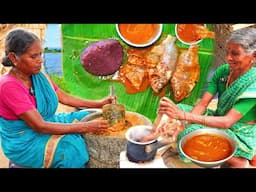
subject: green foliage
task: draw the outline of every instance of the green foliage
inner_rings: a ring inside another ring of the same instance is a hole
[[[61,76],[55,74],[51,74],[49,75],[50,77],[59,87],[60,88],[68,93],[70,93],[68,85],[65,81],[65,79]]]

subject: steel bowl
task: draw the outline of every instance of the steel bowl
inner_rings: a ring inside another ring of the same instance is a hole
[[[175,34],[178,40],[182,43],[186,45],[190,45],[188,46],[192,45],[199,44],[203,39],[188,41],[184,40],[179,34],[178,32],[179,24],[175,24]],[[203,25],[206,27],[206,24]],[[191,33],[193,32],[191,31],[190,31]]]
[[[225,132],[222,130],[214,128],[205,128],[201,129],[198,129],[189,133],[186,135],[179,141],[178,146],[179,149],[183,155],[194,163],[200,166],[200,167],[209,168],[219,167],[222,164],[231,158],[235,154],[237,147],[236,141],[230,136]],[[232,151],[229,156],[223,159],[216,161],[203,161],[195,159],[194,159],[185,153],[183,149],[184,144],[191,138],[198,135],[205,134],[207,133],[208,134],[218,135],[223,137],[227,139],[230,143],[232,147]]]

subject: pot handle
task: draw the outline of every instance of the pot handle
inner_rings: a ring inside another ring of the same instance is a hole
[[[145,148],[145,152],[150,153],[155,150],[169,144],[173,142],[170,138],[167,138],[163,139],[157,142],[150,144],[148,144]]]

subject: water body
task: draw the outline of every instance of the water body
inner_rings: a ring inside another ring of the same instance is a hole
[[[49,74],[53,74],[61,76],[63,74],[62,69],[62,53],[44,53],[44,59],[45,65],[44,63],[45,71]]]

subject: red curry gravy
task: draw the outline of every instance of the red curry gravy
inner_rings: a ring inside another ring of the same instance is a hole
[[[199,24],[177,24],[177,33],[180,39],[184,41],[184,42],[191,43],[195,42],[201,39],[197,32],[196,33],[196,29],[197,25],[201,25]]]
[[[119,30],[123,37],[132,43],[137,44],[144,44],[149,42],[154,38],[156,34],[159,30],[160,26],[159,24],[119,24]]]
[[[111,127],[108,128],[106,132],[100,133],[99,133],[100,135],[115,136],[123,138],[125,138],[125,134],[128,129],[133,126],[138,125],[147,125],[147,122],[143,119],[141,118],[137,115],[133,113],[125,113],[125,122],[124,126],[122,123],[116,123]],[[94,118],[98,120],[103,119],[103,117],[102,117],[97,117],[99,118]]]
[[[209,162],[214,161],[218,161],[226,158],[233,152],[233,148],[229,140],[224,137],[218,135],[212,134],[200,134],[202,135],[197,135],[188,139],[184,144],[183,146],[183,150],[187,155],[196,160]]]

